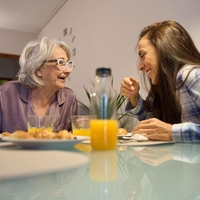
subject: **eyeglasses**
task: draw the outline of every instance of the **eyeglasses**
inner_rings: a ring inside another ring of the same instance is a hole
[[[72,71],[74,64],[75,63],[71,60],[67,62],[66,60],[62,59],[51,59],[53,60],[48,60],[43,63],[56,63],[59,70],[61,70],[61,71],[66,69],[67,66],[71,71]]]

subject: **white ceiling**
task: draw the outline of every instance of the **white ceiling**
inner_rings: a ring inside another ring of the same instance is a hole
[[[30,33],[38,34],[48,22],[59,10],[68,0],[0,0],[0,28]],[[185,16],[190,15],[190,21],[194,15],[194,21],[198,21],[197,16],[200,10],[200,0],[173,0],[172,8],[171,8],[170,12],[179,12],[185,9]],[[164,0],[160,1],[159,0],[155,0],[153,4],[158,3],[157,7],[154,9],[165,7],[166,1],[169,5],[168,0]],[[169,12],[167,9],[166,12]],[[143,3],[145,2],[140,2]],[[189,2],[189,7],[188,5]]]
[[[29,33],[38,34],[40,31],[56,13],[63,6],[67,0],[0,0],[0,28],[11,30],[20,31]]]

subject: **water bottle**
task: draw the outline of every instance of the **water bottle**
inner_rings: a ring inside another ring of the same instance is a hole
[[[111,70],[112,69],[103,67],[101,68],[96,69],[96,73],[95,78],[94,87],[93,91],[91,95],[91,113],[95,115],[96,115],[97,119],[116,119],[117,103],[117,94],[113,87],[113,81],[111,73]]]

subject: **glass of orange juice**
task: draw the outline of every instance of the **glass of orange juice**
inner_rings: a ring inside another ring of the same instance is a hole
[[[71,116],[72,130],[73,134],[79,136],[90,136],[90,120],[95,119],[96,119],[96,116],[94,115],[73,115],[75,116]]]
[[[54,119],[53,115],[46,115],[42,116],[32,115],[28,115],[27,118],[27,124],[28,132],[40,132],[45,129],[46,130],[50,131],[48,132],[53,132],[53,127]]]
[[[90,121],[90,127],[91,141],[91,145],[93,149],[98,150],[111,150],[116,148],[117,144],[118,125],[118,121],[113,119],[95,119]]]

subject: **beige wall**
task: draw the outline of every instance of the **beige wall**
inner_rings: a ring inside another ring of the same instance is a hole
[[[132,75],[139,79],[139,75],[137,69],[137,54],[135,50],[135,46],[137,42],[138,34],[143,27],[157,21],[172,19],[180,22],[189,32],[200,50],[200,27],[199,23],[200,15],[200,11],[199,2],[195,7],[191,7],[190,0],[187,1],[177,0],[93,0],[68,0],[66,3],[38,35],[40,37],[47,36],[64,40],[69,46],[72,51],[76,47],[76,55],[71,58],[75,61],[75,68],[66,84],[75,91],[79,99],[87,103],[87,98],[84,92],[83,85],[90,89],[95,73],[95,69],[102,66],[106,66],[112,68],[114,79],[114,86],[118,90],[123,77]],[[37,36],[25,33],[8,31],[9,30],[0,30],[0,53],[20,54],[26,43]],[[64,30],[68,30],[68,34],[64,34]],[[144,90],[141,89],[144,96],[145,94]],[[70,33],[70,28],[73,28],[71,34]],[[75,35],[74,42],[71,41]]]
[[[88,101],[83,89],[84,84],[88,89],[91,86],[90,81],[94,79],[95,69],[102,66],[106,66],[112,68],[115,88],[119,89],[123,77],[132,75],[139,79],[136,62],[137,62],[137,54],[135,51],[135,47],[140,30],[145,26],[157,21],[172,19],[181,23],[191,34],[200,50],[200,27],[199,23],[200,15],[198,4],[195,8],[191,8],[190,0],[182,2],[181,0],[150,0],[97,0],[68,0],[64,6],[38,35],[40,37],[46,36],[59,38],[65,41],[72,50],[76,47],[76,54],[73,58],[75,62],[76,67],[71,75],[71,81],[67,81],[67,85],[73,89],[77,94],[78,98],[86,102]],[[68,34],[64,35],[64,28],[68,28]],[[74,28],[70,36],[70,28]],[[74,35],[75,39],[71,42]],[[144,90],[140,90],[145,94]]]
[[[31,40],[37,37],[36,36],[36,35],[28,33],[18,32],[20,31],[14,31],[3,29],[0,28],[0,53],[5,54],[7,54],[20,55],[25,45]],[[19,69],[19,64],[17,60],[13,59],[5,58],[1,58],[0,56],[0,78],[15,79],[16,79],[16,75]]]
[[[12,54],[16,55],[20,55],[25,45],[31,40],[37,37],[35,34],[26,33],[17,31],[14,31],[3,29],[0,28],[0,53]]]

